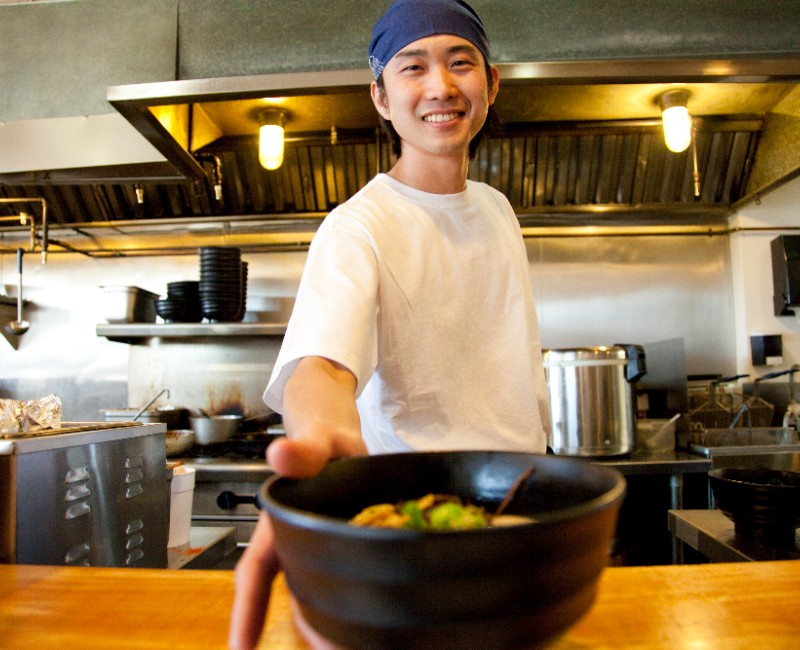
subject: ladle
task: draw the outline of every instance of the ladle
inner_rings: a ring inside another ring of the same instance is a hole
[[[17,319],[8,323],[8,327],[13,334],[18,335],[22,335],[29,329],[30,325],[28,321],[23,320],[23,304],[22,281],[22,271],[23,249],[18,247],[17,252],[18,286],[17,293]]]

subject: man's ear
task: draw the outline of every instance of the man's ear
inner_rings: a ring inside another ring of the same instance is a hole
[[[499,72],[496,66],[493,65],[490,67],[491,75],[488,81],[489,81],[488,96],[490,105],[493,105],[496,99],[499,89]]]
[[[370,89],[371,97],[374,105],[379,114],[385,119],[391,121],[390,113],[385,91],[378,86],[377,82],[373,81],[371,84]]]

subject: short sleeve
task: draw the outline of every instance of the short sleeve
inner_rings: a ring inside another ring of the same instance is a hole
[[[375,254],[367,237],[343,226],[323,223],[312,242],[302,276],[295,304],[280,351],[264,396],[265,403],[277,412],[283,412],[283,392],[285,384],[300,359],[307,356],[321,356],[346,366],[356,376],[358,397],[374,372],[377,362],[377,308],[378,274]]]

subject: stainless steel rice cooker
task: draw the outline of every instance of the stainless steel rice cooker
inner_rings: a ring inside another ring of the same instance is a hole
[[[552,421],[550,445],[556,454],[574,456],[597,457],[628,454],[634,449],[637,416],[635,382],[646,373],[644,349],[639,345],[617,344],[610,346],[544,350],[544,359]]]

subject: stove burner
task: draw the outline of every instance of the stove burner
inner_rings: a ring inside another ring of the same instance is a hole
[[[251,460],[256,459],[265,460],[267,447],[277,436],[263,434],[265,435],[251,435],[245,438],[233,438],[223,442],[203,446],[195,445],[184,454],[184,458],[218,458],[234,460]]]

